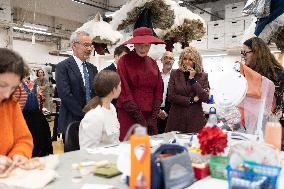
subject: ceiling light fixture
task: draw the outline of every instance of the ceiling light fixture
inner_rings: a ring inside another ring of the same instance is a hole
[[[48,27],[35,24],[28,23],[24,23],[23,26],[26,28],[37,30],[43,31],[47,31],[48,29]]]
[[[16,27],[13,27],[14,30],[23,31],[31,33],[35,33],[45,35],[51,35],[51,33],[44,31],[42,31],[33,29],[18,27],[14,26]]]
[[[77,1],[79,0],[71,0],[74,2],[81,4],[85,4],[85,1],[83,0]]]
[[[105,17],[113,17],[114,13],[115,12],[105,12]]]
[[[115,11],[104,7],[98,6],[94,4],[86,2],[88,0],[72,0],[72,1],[77,3],[86,5],[98,8],[103,10],[110,11]],[[97,3],[99,2],[95,2],[93,3]],[[117,7],[116,9],[118,9]]]

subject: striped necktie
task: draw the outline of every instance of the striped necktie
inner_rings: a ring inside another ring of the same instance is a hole
[[[82,63],[83,67],[83,71],[85,83],[85,93],[86,103],[91,99],[90,86],[89,74],[87,69],[87,65],[86,62],[84,62]]]

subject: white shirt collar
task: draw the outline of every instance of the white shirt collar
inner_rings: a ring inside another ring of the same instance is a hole
[[[172,68],[170,71],[165,74],[162,69],[161,73],[163,75],[170,75],[170,74],[172,70]]]
[[[73,56],[73,57],[80,71],[84,84],[85,84],[84,72],[83,71],[83,64],[82,66],[83,61],[79,59],[79,58],[74,55]]]
[[[73,55],[74,58],[79,68],[82,64],[84,62],[77,57],[78,56]]]

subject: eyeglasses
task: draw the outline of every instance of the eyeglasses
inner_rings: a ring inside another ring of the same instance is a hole
[[[244,56],[245,56],[249,53],[254,52],[252,51],[243,51],[243,50],[239,53]]]
[[[93,45],[90,43],[84,43],[76,42],[76,43],[80,44],[86,48],[93,48]]]
[[[168,57],[167,56],[163,57],[164,60],[168,60],[173,61],[175,59],[172,57]]]

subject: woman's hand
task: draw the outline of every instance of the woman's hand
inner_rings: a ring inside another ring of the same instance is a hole
[[[5,172],[6,169],[11,166],[12,162],[12,161],[9,157],[1,155],[0,156],[0,174]]]
[[[24,168],[25,163],[28,161],[28,158],[24,157],[26,156],[20,155],[15,154],[12,158],[13,162],[17,167]]]
[[[195,101],[193,102],[195,102],[199,101],[199,97],[197,96],[195,96],[193,100]]]
[[[196,71],[192,68],[190,68],[189,71],[190,72],[189,79],[193,79],[196,73]]]

